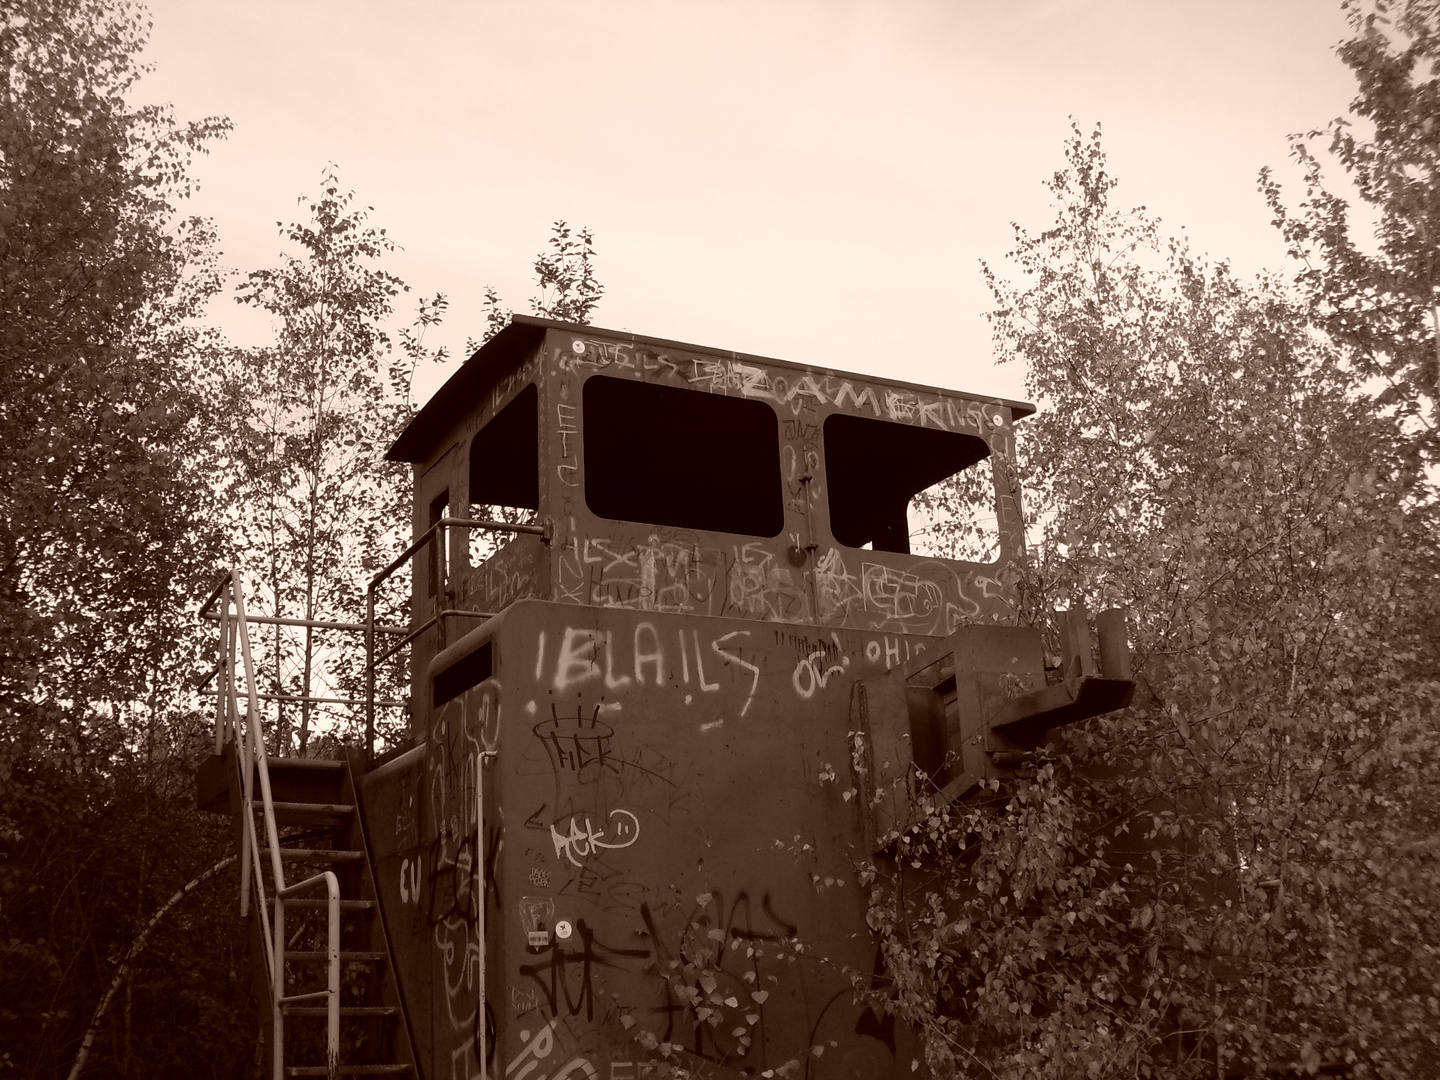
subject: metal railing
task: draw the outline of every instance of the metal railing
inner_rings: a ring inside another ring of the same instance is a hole
[[[202,607],[202,613],[220,600],[220,638],[218,662],[216,753],[222,753],[227,742],[233,740],[241,781],[242,805],[240,906],[242,917],[248,914],[252,882],[265,931],[262,935],[272,991],[272,1063],[274,1080],[284,1078],[284,1006],[325,999],[327,1012],[327,1071],[331,1077],[339,1075],[340,905],[338,878],[330,869],[294,884],[286,884],[264,740],[243,590],[238,572],[232,571],[224,577]],[[327,954],[328,977],[326,990],[285,995],[285,901],[324,887],[328,912]],[[254,811],[254,782],[258,776],[261,807],[275,890],[273,923],[269,918]],[[237,647],[246,687],[245,717],[241,719],[236,673]]]
[[[377,657],[375,636],[384,629],[375,624],[376,599],[380,586],[419,552],[433,543],[439,534],[443,545],[445,530],[451,528],[478,529],[489,532],[501,532],[538,535],[546,545],[551,541],[553,530],[551,523],[535,524],[509,523],[485,519],[454,518],[446,516],[435,522],[386,567],[372,578],[366,593],[366,731],[365,740],[367,761],[373,756],[375,728],[375,675],[378,667],[427,631],[447,618],[458,617],[481,619],[491,618],[495,613],[449,608],[439,610],[404,634],[403,638]]]
[[[366,760],[373,756],[376,706],[404,706],[404,701],[376,701],[376,668],[435,625],[450,617],[490,618],[493,613],[444,608],[411,629],[376,624],[376,595],[384,582],[447,529],[456,528],[537,535],[549,544],[552,525],[510,523],[481,519],[442,517],[372,579],[367,589],[365,623],[353,623],[247,615],[240,572],[232,570],[223,577],[201,605],[199,617],[220,623],[216,665],[200,682],[201,688],[217,677],[215,751],[218,756],[232,740],[240,773],[242,811],[240,904],[242,917],[248,915],[252,889],[265,926],[262,938],[270,978],[272,1009],[272,1063],[274,1080],[284,1080],[284,1007],[324,999],[327,1019],[327,1073],[336,1078],[339,1069],[340,905],[338,878],[330,869],[290,885],[285,880],[259,704],[261,700],[366,706]],[[248,629],[253,624],[363,632],[366,651],[364,699],[316,697],[307,692],[297,695],[260,693]],[[285,995],[285,902],[323,887],[327,900],[327,989]],[[259,778],[261,808],[275,897],[266,902],[260,841],[256,833],[254,783]],[[477,821],[483,820],[483,767],[492,750],[477,759]],[[400,638],[377,658],[376,641],[381,634]],[[245,709],[242,719],[237,674],[244,674]]]
[[[482,901],[478,906],[477,940],[480,944],[478,959],[478,992],[477,1017],[484,1018],[486,1014],[486,991],[487,985],[486,958],[488,950],[486,946],[486,905],[483,901],[484,893],[484,840],[485,836],[484,801],[484,779],[485,765],[497,756],[497,750],[482,748],[476,758],[476,784],[475,793],[476,815],[477,855],[481,868],[479,878]],[[488,1080],[487,1057],[487,1025],[483,1021],[476,1025],[477,1055],[481,1065],[481,1080]]]
[[[367,683],[367,697],[322,696],[310,693],[308,685],[298,694],[281,693],[277,685],[275,692],[260,692],[255,695],[259,701],[270,703],[311,705],[334,705],[366,708],[368,716],[371,707],[404,708],[410,703],[402,699],[375,699],[373,683]],[[248,615],[247,624],[368,634],[372,629],[369,623]],[[208,596],[197,614],[200,619],[218,623],[223,619],[216,607],[230,580],[228,573]],[[391,655],[416,635],[403,626],[373,625],[373,634],[403,637],[405,641],[386,652],[379,662]],[[210,669],[196,684],[202,689],[222,671],[223,660]],[[216,753],[220,752],[220,735],[217,727]],[[367,755],[374,739],[366,739]]]

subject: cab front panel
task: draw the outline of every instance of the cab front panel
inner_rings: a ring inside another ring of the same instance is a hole
[[[677,1064],[694,1072],[721,1066],[756,1074],[786,1066],[798,1075],[886,1076],[900,1067],[893,1026],[855,1004],[850,974],[876,971],[876,947],[865,922],[867,891],[856,875],[869,853],[849,723],[854,682],[925,650],[927,639],[526,601],[515,605],[436,659],[430,682],[439,692],[423,751],[410,771],[379,771],[366,796],[373,813],[395,816],[388,831],[403,842],[376,852],[381,891],[405,913],[390,928],[414,1023],[423,1024],[435,1076],[479,1076],[482,1051],[488,1075],[519,1080],[626,1080]],[[483,958],[486,1007],[477,1011]],[[484,951],[477,898],[484,894]]]

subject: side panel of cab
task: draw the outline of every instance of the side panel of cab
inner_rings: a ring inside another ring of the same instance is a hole
[[[856,875],[870,853],[850,726],[853,686],[934,643],[923,638],[523,601],[437,657],[429,673],[436,700],[424,753],[365,795],[371,811],[390,816],[394,842],[376,838],[377,875],[396,952],[418,1042],[433,1049],[427,1076],[478,1076],[481,1046],[489,1047],[489,1075],[528,1080],[574,1077],[633,1080],[671,1059],[702,1073],[731,1068],[753,1074],[795,1063],[796,1076],[908,1076],[913,1054],[893,1025],[855,1006],[849,972],[869,976],[879,960],[864,917],[867,893]],[[478,1008],[483,962],[486,1008]]]

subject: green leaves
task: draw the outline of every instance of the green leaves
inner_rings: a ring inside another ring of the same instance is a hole
[[[587,227],[575,231],[563,220],[557,220],[552,226],[547,250],[537,256],[533,266],[540,292],[530,300],[531,313],[544,318],[587,325],[605,290],[595,275],[593,236]],[[476,347],[491,339],[508,324],[512,312],[504,306],[498,292],[487,286],[483,304],[487,324],[482,340],[470,343]]]
[[[1338,47],[1338,56],[1355,74],[1359,90],[1350,108],[1354,119],[1338,118],[1325,129],[1294,137],[1293,154],[1303,171],[1305,195],[1294,212],[1285,205],[1281,188],[1268,169],[1261,174],[1261,188],[1294,257],[1301,261],[1300,282],[1308,291],[1317,323],[1347,348],[1358,370],[1384,384],[1374,390],[1385,407],[1396,408],[1420,426],[1416,439],[1428,460],[1435,460],[1440,401],[1440,159],[1440,17],[1433,2],[1414,0],[1394,4],[1349,0],[1344,4],[1353,36]],[[1349,204],[1327,188],[1324,163],[1312,147],[1316,140],[1329,137],[1323,145],[1376,219],[1372,236],[1356,235]]]
[[[274,346],[229,352],[224,377],[235,417],[228,436],[233,450],[232,528],[239,541],[232,555],[249,572],[262,605],[289,617],[361,622],[365,591],[378,554],[404,548],[410,515],[408,470],[383,456],[411,414],[410,381],[415,367],[435,358],[422,342],[426,330],[441,321],[447,303],[442,295],[421,302],[414,325],[399,332],[397,348],[388,331],[395,300],[407,287],[379,264],[395,247],[383,229],[375,228],[331,166],[322,173],[319,197],[300,200],[308,219],[279,227],[291,246],[277,266],[252,272],[237,291],[237,300],[270,313],[276,326]],[[276,631],[257,642],[270,693],[354,697],[363,693],[357,644],[307,630],[293,635]],[[280,709],[275,738],[286,745],[292,726],[302,752],[320,718],[307,701],[294,717]],[[326,718],[327,738],[348,718],[343,714]],[[404,611],[380,612],[381,621],[404,620]]]
[[[1367,1058],[1381,1075],[1413,1075],[1423,1054],[1415,1038],[1440,937],[1426,920],[1440,902],[1440,868],[1429,854],[1416,864],[1413,845],[1434,826],[1440,735],[1416,723],[1440,707],[1435,499],[1416,446],[1412,410],[1377,407],[1362,385],[1368,369],[1346,340],[1316,330],[1316,308],[1276,278],[1246,284],[1162,234],[1142,211],[1119,212],[1097,137],[1073,132],[1065,169],[1049,185],[1057,200],[1054,225],[1035,235],[1017,227],[1010,281],[988,268],[998,356],[1024,362],[1040,411],[1018,432],[1032,556],[1020,582],[1030,621],[1081,597],[1089,607],[1126,606],[1140,690],[1128,711],[1068,728],[1053,761],[1037,760],[1034,779],[972,806],[929,814],[900,842],[901,862],[876,865],[870,922],[880,930],[890,983],[878,996],[924,1029],[931,1066],[942,1071],[977,1061],[996,1076],[1190,1075]],[[1382,995],[1389,1008],[1356,1012],[1363,995]]]
[[[205,363],[217,340],[197,319],[220,283],[209,225],[183,216],[190,158],[230,128],[221,118],[179,123],[166,108],[130,105],[148,28],[139,10],[103,0],[15,0],[0,15],[0,363],[0,822],[0,936],[10,955],[0,963],[0,1038],[6,1064],[28,1075],[50,1075],[68,1067],[78,1033],[151,905],[183,883],[192,861],[218,838],[194,820],[186,764],[206,733],[193,681],[199,662],[192,603],[204,590],[218,551],[215,490],[217,414]],[[161,962],[126,999],[135,1053],[156,1076],[174,1067],[165,1049],[194,1037],[185,1012],[226,996],[229,934],[200,914],[192,918],[210,950],[200,955],[171,940],[156,941]],[[217,1058],[235,1049],[224,1026],[212,1033]],[[148,1039],[165,1025],[168,1044]]]

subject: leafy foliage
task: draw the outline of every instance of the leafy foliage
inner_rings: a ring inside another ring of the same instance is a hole
[[[552,226],[547,250],[536,256],[534,268],[540,292],[530,300],[531,313],[544,318],[587,325],[604,291],[595,275],[593,235],[586,227],[574,232],[565,220],[557,220]],[[487,325],[482,341],[470,343],[475,347],[489,340],[508,324],[512,312],[503,306],[500,295],[488,286],[483,299]]]
[[[1350,108],[1354,119],[1342,118],[1294,143],[1294,154],[1305,170],[1305,196],[1295,213],[1285,207],[1280,186],[1267,170],[1261,185],[1293,255],[1305,264],[1301,279],[1311,295],[1317,320],[1336,341],[1344,344],[1358,370],[1387,384],[1378,401],[1413,419],[1428,457],[1434,461],[1440,411],[1440,6],[1432,0],[1349,0],[1344,4],[1354,36],[1339,47],[1339,56],[1357,75],[1358,93]],[[1378,220],[1373,241],[1357,235],[1349,202],[1326,187],[1322,159],[1311,150],[1312,141],[1327,136],[1329,152]],[[1423,405],[1428,397],[1432,406],[1427,418]]]
[[[147,28],[133,7],[99,0],[17,0],[0,11],[0,383],[0,1073],[45,1076],[66,1066],[115,955],[124,951],[148,912],[220,838],[194,814],[186,767],[202,730],[191,680],[197,667],[190,605],[219,546],[210,490],[212,400],[192,358],[213,342],[195,320],[218,285],[208,224],[181,216],[189,160],[230,126],[222,119],[179,124],[165,108],[128,105]],[[234,931],[206,925],[199,936],[177,939],[162,932],[154,947],[173,956],[170,965],[141,964],[105,1041],[104,1058],[116,1074],[173,1072],[164,1047],[225,1015],[213,1044],[251,1020],[229,977]]]
[[[1023,584],[1028,620],[1071,602],[1127,607],[1141,688],[1132,709],[1067,730],[1027,783],[966,806],[934,806],[878,877],[871,917],[887,943],[891,1005],[925,1029],[932,1068],[998,1076],[1197,1075],[1345,1061],[1360,1075],[1412,1076],[1434,1066],[1437,864],[1433,846],[1438,740],[1429,723],[1437,704],[1434,501],[1403,419],[1375,409],[1347,352],[1311,328],[1306,304],[1273,279],[1246,285],[1169,239],[1143,211],[1117,212],[1099,138],[1074,132],[1064,169],[1050,181],[1057,220],[1038,236],[1017,228],[1011,259],[1022,285],[985,271],[999,306],[992,319],[1002,356],[1024,359],[1042,411],[1021,431],[1023,477],[1036,530]]]
[[[342,187],[333,165],[324,172],[319,199],[308,203],[309,221],[280,226],[294,250],[275,268],[253,272],[239,289],[238,300],[268,312],[276,322],[275,346],[228,354],[227,395],[234,417],[235,470],[228,493],[229,525],[240,541],[234,555],[247,567],[263,606],[279,615],[298,619],[361,622],[369,580],[410,539],[410,469],[383,456],[412,414],[410,387],[417,366],[445,361],[446,351],[425,348],[425,331],[441,322],[448,305],[443,295],[421,302],[414,322],[392,341],[387,329],[405,284],[380,266],[395,244]],[[364,690],[361,651],[355,634],[272,627],[258,651],[272,696],[292,701],[275,706],[276,746],[296,746],[305,754],[321,708],[304,699],[316,696],[362,697]],[[592,236],[556,222],[549,249],[534,263],[540,290],[530,306],[545,317],[584,321],[603,292],[594,276]],[[324,725],[326,741],[353,737],[359,711],[330,708]],[[409,601],[398,587],[380,594],[379,622],[407,622]],[[406,679],[399,661],[380,676],[379,699],[399,699]],[[489,337],[509,320],[492,291],[487,293]],[[512,508],[475,507],[470,512],[512,521],[525,519]],[[491,536],[476,533],[472,545],[481,556],[494,547]],[[397,715],[387,725],[382,710],[382,731],[399,734]]]
[[[320,197],[309,205],[309,221],[281,226],[281,233],[299,252],[283,255],[280,266],[251,273],[236,298],[271,314],[276,324],[275,346],[232,353],[228,379],[239,470],[230,505],[230,526],[241,539],[237,555],[255,578],[267,609],[294,619],[363,622],[366,585],[388,554],[402,548],[409,532],[409,470],[383,457],[410,414],[410,381],[417,363],[431,360],[423,345],[424,330],[444,316],[444,297],[422,304],[415,326],[404,331],[397,349],[386,332],[395,299],[407,286],[376,264],[395,247],[384,231],[368,224],[368,210],[355,207],[332,166],[323,173]],[[313,696],[357,696],[364,691],[357,640],[309,628],[293,634],[273,626],[260,662],[269,675],[270,693],[299,700],[297,709],[277,708],[276,746],[289,747],[290,714],[297,710],[296,741],[303,754],[312,731]],[[403,617],[388,609],[380,619]]]
[[[202,333],[186,325],[217,285],[204,222],[175,220],[188,158],[228,126],[218,119],[178,126],[162,108],[129,109],[122,98],[138,76],[131,59],[144,37],[136,22],[102,4],[65,5],[36,2],[9,6],[0,23],[0,55],[5,63],[0,105],[0,350],[7,372],[0,395],[0,706],[36,732],[80,702],[124,703],[144,693],[146,662],[137,662],[136,643],[156,641],[157,620],[194,581],[195,556],[215,544],[195,489],[205,448],[197,420],[206,404],[183,373],[186,355],[205,343]]]
[[[226,826],[194,809],[192,762],[208,751],[207,712],[193,685],[208,647],[192,613],[217,568],[241,557],[289,615],[357,621],[366,579],[408,536],[408,475],[382,455],[408,416],[414,366],[444,358],[423,339],[445,312],[443,296],[423,303],[393,344],[385,330],[403,283],[376,265],[393,247],[328,170],[306,220],[281,229],[296,253],[245,280],[239,298],[275,316],[274,348],[229,350],[206,322],[206,303],[222,288],[209,223],[181,215],[191,157],[230,128],[223,118],[178,124],[166,108],[130,106],[148,29],[140,9],[119,0],[16,0],[0,16],[0,307],[0,609],[0,1075],[50,1076],[85,1067],[88,1075],[198,1075],[249,1075],[256,1018],[246,982],[246,928],[234,918],[233,878],[223,875],[194,900],[173,898],[231,846]],[[558,227],[552,252],[536,260],[543,290],[535,309],[558,318],[583,318],[599,297],[589,236]],[[339,694],[358,693],[357,672],[334,643],[306,633],[301,641],[271,639],[277,658],[300,658],[267,689],[292,694],[328,677]],[[75,1057],[98,1000],[110,1007]],[[118,962],[143,940],[113,997]],[[309,709],[300,713],[299,745],[311,734]]]

